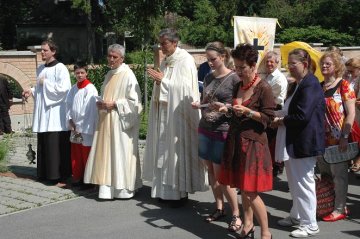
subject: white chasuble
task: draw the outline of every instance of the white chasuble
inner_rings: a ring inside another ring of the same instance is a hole
[[[176,51],[162,62],[161,71],[165,74],[160,85],[154,84],[150,108],[148,129],[144,159],[144,179],[148,180],[152,182],[152,197],[158,197],[164,199],[177,200],[188,195],[187,194],[197,191],[203,191],[207,190],[207,178],[205,169],[198,156],[198,135],[197,130],[200,117],[200,111],[192,109],[191,104],[194,101],[199,101],[199,95],[196,66],[193,57],[184,50],[177,48]]]
[[[103,100],[116,102],[116,109],[109,111],[102,110],[98,111],[99,116],[92,147],[85,170],[84,182],[87,183],[110,186],[116,189],[124,189],[129,191],[133,191],[142,185],[140,178],[141,174],[138,147],[139,121],[140,119],[139,115],[142,109],[141,102],[140,88],[133,72],[126,64],[122,64],[119,68],[109,71],[105,78],[101,91]]]

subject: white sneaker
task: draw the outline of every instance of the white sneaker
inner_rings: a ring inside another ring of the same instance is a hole
[[[300,238],[304,238],[318,234],[320,231],[319,227],[313,228],[309,227],[311,226],[307,226],[303,225],[305,226],[301,226],[297,229],[291,232],[290,235],[293,237]]]
[[[289,216],[290,217],[287,217],[278,221],[277,220],[277,224],[281,226],[288,227],[295,226],[300,224],[299,220],[295,218],[293,218]]]

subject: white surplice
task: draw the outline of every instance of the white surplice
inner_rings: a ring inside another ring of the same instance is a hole
[[[37,70],[37,82],[35,88],[32,88],[32,92],[35,100],[33,119],[33,132],[51,132],[68,131],[66,120],[66,103],[65,101],[68,93],[71,87],[71,84],[69,72],[65,65],[61,63],[58,63],[50,67],[45,67],[45,65],[41,65]],[[44,78],[43,85],[40,84],[40,78]]]
[[[284,105],[284,103],[286,96],[287,92],[288,82],[284,74],[277,68],[278,69],[276,69],[266,77],[266,80],[269,84],[271,86],[274,97],[275,103],[282,106]]]
[[[140,113],[142,109],[140,89],[138,83],[134,74],[127,64],[123,64],[116,69],[109,71],[106,76],[101,91],[101,96],[105,101],[116,101],[116,109],[110,111],[98,110],[99,116],[92,147],[87,163],[84,176],[84,182],[100,185],[99,197],[104,199],[128,197],[132,196],[137,188],[141,187],[141,175],[138,146],[138,137],[139,131]]]
[[[82,145],[91,147],[96,124],[97,113],[96,102],[95,96],[98,96],[98,92],[94,85],[90,83],[83,88],[79,89],[76,83],[74,86],[73,86],[68,94],[66,101],[67,109],[67,123],[71,119],[76,127],[76,131],[80,133],[83,138]]]
[[[200,117],[200,111],[192,109],[191,102],[195,101],[199,101],[199,95],[196,66],[193,57],[183,49],[177,48],[175,52],[170,56],[166,57],[162,63],[160,68],[164,75],[160,85],[154,84],[150,108],[148,129],[144,159],[144,167],[143,171],[144,179],[148,180],[152,182],[152,189],[151,196],[155,198],[161,198],[167,200],[177,200],[181,198],[186,197],[188,192],[203,191],[207,190],[207,177],[205,169],[198,156],[198,135],[197,130]]]

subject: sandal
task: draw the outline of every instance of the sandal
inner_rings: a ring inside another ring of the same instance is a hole
[[[240,230],[242,226],[242,222],[240,217],[236,215],[233,215],[232,217],[232,221],[230,223],[228,227],[228,230],[232,232],[236,232]],[[240,224],[237,224],[237,220],[239,219],[240,220]]]
[[[207,217],[206,217],[205,221],[209,222],[216,221],[225,216],[226,215],[224,209],[216,209],[214,212]]]

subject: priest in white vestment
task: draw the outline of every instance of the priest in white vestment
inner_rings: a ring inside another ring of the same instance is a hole
[[[163,29],[159,35],[159,39],[162,52],[166,57],[158,70],[148,69],[148,74],[154,81],[154,85],[150,107],[148,129],[144,159],[144,168],[143,170],[144,178],[152,182],[152,187],[151,196],[176,203],[180,202],[180,207],[187,198],[187,194],[207,190],[207,178],[205,169],[198,156],[198,135],[197,130],[200,117],[200,112],[192,109],[191,102],[198,101],[200,97],[198,88],[197,71],[193,57],[186,51],[177,47],[179,38],[175,30],[171,29]]]
[[[71,131],[71,152],[72,174],[72,186],[80,186],[86,189],[86,188],[83,184],[83,179],[86,163],[90,152],[96,125],[97,112],[96,103],[96,97],[98,96],[98,92],[94,85],[90,81],[87,77],[87,64],[80,62],[74,65],[74,71],[77,82],[71,89],[66,99],[67,111],[67,119],[68,125]]]
[[[142,109],[140,89],[135,76],[129,66],[124,63],[125,50],[124,47],[118,44],[114,44],[108,47],[107,61],[111,69],[107,74],[101,90],[101,98],[96,102],[99,116],[92,147],[85,170],[84,183],[100,184],[99,191],[99,199],[128,198],[133,197],[137,189],[142,186],[138,146],[138,142],[140,115]]]
[[[56,44],[51,40],[47,40],[41,43],[41,56],[45,64],[38,66],[37,73],[36,86],[23,92],[23,96],[26,100],[31,94],[34,98],[33,126],[32,130],[37,133],[37,177],[39,181],[51,180],[49,182],[63,187],[71,177],[70,144],[69,140],[70,132],[68,129],[66,119],[66,98],[71,86],[70,75],[68,70],[65,65],[59,62],[55,58],[57,48]]]

